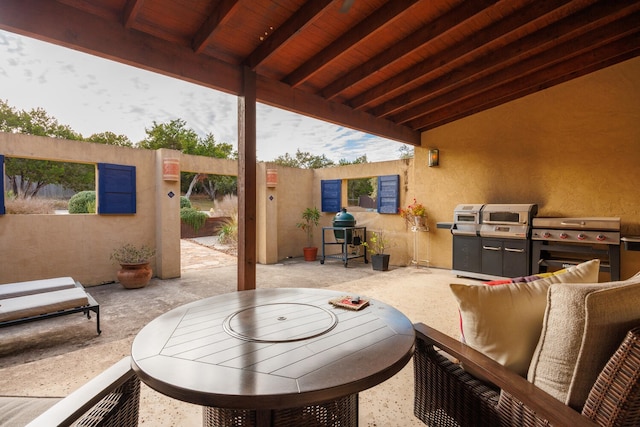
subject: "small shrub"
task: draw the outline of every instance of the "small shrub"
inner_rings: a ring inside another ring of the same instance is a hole
[[[96,191],[82,191],[77,193],[69,199],[68,207],[69,213],[72,214],[90,213],[90,204],[93,204],[93,212],[95,212],[96,200]]]
[[[183,222],[191,226],[196,232],[204,225],[208,215],[198,210],[193,208],[186,207],[180,209],[180,217]]]
[[[220,243],[226,244],[230,244],[236,246],[238,241],[238,217],[236,211],[229,219],[225,220],[223,224],[220,229],[219,236],[218,234]]]
[[[116,249],[111,253],[110,258],[112,260],[122,264],[139,264],[148,262],[156,253],[155,249],[145,245],[142,245],[138,247],[130,243],[128,243]]]
[[[181,196],[180,199],[180,208],[191,208],[192,206],[191,202],[190,201],[187,197],[183,196]]]

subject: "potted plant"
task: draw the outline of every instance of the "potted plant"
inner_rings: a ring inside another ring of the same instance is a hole
[[[389,266],[390,255],[384,253],[386,248],[389,246],[389,241],[384,236],[382,231],[377,232],[373,231],[371,236],[367,241],[362,243],[371,254],[372,266],[373,270],[382,271],[387,271]]]
[[[303,248],[304,256],[305,261],[314,261],[316,260],[318,248],[313,245],[313,229],[319,225],[320,213],[316,207],[313,208],[306,208],[302,213],[302,221],[297,223],[295,226],[305,232],[307,236],[307,246]]]
[[[138,247],[132,244],[128,243],[116,249],[111,254],[110,259],[120,264],[121,268],[117,273],[117,277],[122,286],[128,289],[140,288],[146,286],[152,277],[152,270],[150,266],[150,260],[155,254],[155,249],[146,245],[142,245]]]
[[[412,203],[408,205],[406,209],[400,209],[400,213],[401,217],[405,219],[410,226],[421,227],[425,227],[426,215],[426,210],[425,206],[421,203],[417,202],[416,198],[414,198]]]

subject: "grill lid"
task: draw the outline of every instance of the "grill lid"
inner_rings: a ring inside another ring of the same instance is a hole
[[[535,217],[532,221],[533,228],[567,229],[572,230],[590,230],[613,231],[620,231],[620,217],[580,217],[576,218],[566,217]]]

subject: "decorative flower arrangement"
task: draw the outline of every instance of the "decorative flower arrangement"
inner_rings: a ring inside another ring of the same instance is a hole
[[[405,219],[408,223],[413,225],[416,221],[415,218],[426,218],[426,210],[425,206],[421,203],[417,202],[415,197],[412,204],[408,205],[406,209],[400,209],[400,216]]]
[[[121,264],[138,264],[147,263],[155,254],[155,249],[145,245],[137,247],[132,244],[128,243],[114,250],[110,255],[111,260],[115,261]]]

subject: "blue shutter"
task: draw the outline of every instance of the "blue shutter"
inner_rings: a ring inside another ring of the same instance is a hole
[[[340,179],[335,180],[321,180],[321,208],[322,212],[341,212],[341,191],[342,183]]]
[[[102,163],[98,163],[98,214],[136,214],[136,170],[134,166],[119,165]]]
[[[4,215],[6,213],[5,206],[5,199],[4,192],[5,194],[4,179],[4,156],[0,154],[0,215]]]
[[[378,176],[378,190],[377,205],[378,213],[383,214],[397,214],[399,211],[399,198],[400,180],[399,175],[391,175],[387,176]]]

